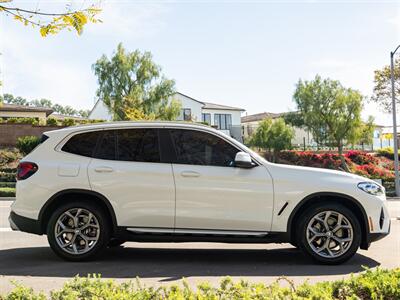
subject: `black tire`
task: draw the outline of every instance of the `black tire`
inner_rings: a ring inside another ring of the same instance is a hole
[[[109,248],[113,248],[118,247],[125,243],[126,241],[127,240],[116,239],[118,238],[113,238],[109,241],[108,246]]]
[[[59,207],[54,211],[49,220],[47,227],[47,236],[51,249],[60,257],[69,261],[85,261],[94,259],[108,244],[110,238],[109,221],[106,216],[106,213],[99,207],[89,202],[79,201],[73,201]],[[71,209],[75,209],[76,208],[85,210],[93,214],[98,224],[99,232],[96,243],[92,247],[90,250],[84,253],[72,254],[63,250],[56,238],[56,224],[59,218],[66,212]]]
[[[333,265],[340,264],[350,259],[357,251],[360,245],[362,233],[359,221],[350,209],[340,204],[331,202],[315,205],[308,208],[301,214],[296,225],[297,230],[296,233],[296,243],[301,251],[316,262],[322,264]],[[331,211],[334,213],[338,213],[344,216],[349,222],[352,228],[352,242],[344,253],[335,257],[325,257],[317,253],[312,248],[309,244],[307,238],[308,233],[307,228],[308,224],[313,218],[315,216],[326,211]]]

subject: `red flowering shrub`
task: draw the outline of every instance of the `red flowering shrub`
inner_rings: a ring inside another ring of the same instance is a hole
[[[394,178],[393,170],[394,168],[393,161],[384,157],[376,157],[363,151],[349,151],[344,155],[346,163],[352,171],[356,174],[370,178],[375,178],[390,179]],[[341,170],[341,161],[340,156],[336,153],[323,153],[319,154],[308,151],[281,151],[279,158],[281,162],[290,164],[313,167]]]
[[[355,173],[359,175],[365,176],[371,178],[376,178],[389,179],[394,177],[394,174],[388,170],[372,164],[367,164],[365,165],[359,165],[355,167]]]
[[[375,157],[372,155],[365,152],[353,150],[349,150],[345,155],[345,157],[349,158],[351,161],[359,165],[372,164],[378,164],[379,160]]]

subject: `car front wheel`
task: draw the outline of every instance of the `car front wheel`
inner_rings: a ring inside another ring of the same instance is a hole
[[[107,246],[109,239],[109,233],[105,215],[103,211],[93,204],[81,202],[79,203],[70,203],[56,209],[50,218],[47,229],[47,235],[50,246],[57,255],[64,259],[72,261],[82,261],[94,258],[101,250]]]
[[[328,264],[339,264],[345,262],[353,256],[359,248],[361,241],[361,228],[358,220],[354,214],[346,207],[336,203],[327,203],[318,206],[314,206],[305,211],[299,219],[297,234],[297,243],[302,251],[319,263]]]

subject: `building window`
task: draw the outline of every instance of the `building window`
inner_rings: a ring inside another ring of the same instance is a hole
[[[181,109],[181,112],[179,117],[178,120],[190,121],[192,120],[191,113],[191,109],[189,108],[185,108]]]
[[[231,114],[215,114],[214,117],[214,125],[218,126],[217,127],[217,129],[224,130],[228,130],[230,129],[232,125]]]
[[[211,114],[209,113],[202,113],[202,122],[207,123],[209,125],[211,125]]]

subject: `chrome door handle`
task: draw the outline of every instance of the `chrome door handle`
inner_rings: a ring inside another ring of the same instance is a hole
[[[182,171],[181,174],[182,177],[199,177],[200,175],[200,173],[193,171]]]
[[[94,170],[95,172],[100,173],[108,173],[113,172],[113,168],[104,166],[100,167],[96,167]]]

